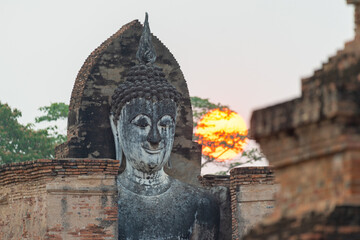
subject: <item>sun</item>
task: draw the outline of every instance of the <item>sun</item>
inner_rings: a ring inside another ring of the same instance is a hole
[[[237,155],[242,152],[247,142],[247,128],[245,122],[242,117],[233,111],[226,109],[214,109],[203,116],[200,120],[195,130],[195,137],[198,141],[198,143],[203,145],[203,149],[202,151],[203,155],[213,158],[217,161],[221,162],[232,159]]]

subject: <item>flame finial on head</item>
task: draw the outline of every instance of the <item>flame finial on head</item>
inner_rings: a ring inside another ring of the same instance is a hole
[[[143,31],[140,39],[139,46],[137,51],[136,56],[139,62],[139,63],[146,64],[152,64],[155,62],[156,58],[156,53],[154,48],[152,44],[151,37],[150,29],[148,21],[148,14],[146,11],[145,15],[145,19]]]

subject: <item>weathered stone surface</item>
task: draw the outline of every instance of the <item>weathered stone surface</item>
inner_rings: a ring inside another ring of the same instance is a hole
[[[132,239],[197,239],[209,240],[218,239],[219,213],[217,203],[213,200],[209,194],[202,190],[176,180],[172,180],[169,189],[162,194],[147,196],[133,192],[120,185],[119,188],[119,240]]]
[[[0,239],[110,239],[117,239],[118,205],[118,194],[116,184],[116,176],[118,175],[119,161],[106,159],[66,159],[52,160],[44,159],[35,161],[11,164],[0,166]],[[189,194],[194,196],[193,187],[189,190]]]
[[[42,160],[4,165],[0,166],[0,239],[115,239],[117,232],[117,200],[116,177],[118,173],[119,162],[115,160],[103,159],[99,160],[81,159],[66,159],[54,160],[42,159]]]
[[[278,191],[278,186],[274,181],[274,173],[272,167],[241,167],[230,170],[230,190],[231,198],[232,220],[232,239],[240,239],[253,227],[264,219],[274,211],[274,194]]]
[[[270,187],[267,185],[252,185],[254,186],[242,185],[244,186],[239,186],[239,192],[238,190],[237,196],[238,202],[245,202],[264,201],[274,201],[274,193],[276,193],[276,185]]]
[[[68,159],[50,160],[44,159],[36,161],[4,165],[0,167],[0,239],[73,239],[90,238],[95,236],[99,239],[114,239],[117,233],[117,190],[115,183],[119,167],[119,161],[106,159]],[[242,219],[238,218],[245,208],[238,205],[237,197],[241,188],[246,186],[247,190],[252,187],[265,186],[273,187],[273,176],[268,174],[264,178],[264,167],[260,167],[260,174],[250,167],[232,171],[231,180],[229,176],[222,176],[208,175],[200,178],[201,184],[214,195],[220,206],[220,226],[219,239],[232,239],[232,221],[237,224],[241,221],[251,221],[251,219]],[[252,214],[260,216],[270,209],[262,208],[254,208]],[[234,204],[230,204],[230,196]]]
[[[117,198],[116,196],[117,190],[115,186],[115,176],[107,176],[102,173],[91,176],[74,176],[63,178],[56,178],[46,185],[47,195],[46,224],[48,230],[46,236],[49,239],[76,239],[80,238],[101,239],[115,239],[117,231],[116,225],[117,221]]]
[[[132,21],[124,26],[116,33],[107,40],[91,53],[80,70],[74,85],[70,103],[70,109],[68,120],[68,142],[62,145],[57,148],[57,157],[96,158],[115,158],[115,151],[114,140],[111,131],[109,119],[111,97],[118,84],[125,79],[126,71],[136,64],[135,58],[138,45],[142,30],[142,25],[137,21]],[[184,101],[179,113],[173,150],[172,158],[174,168],[165,170],[173,177],[192,184],[198,184],[197,177],[200,173],[200,165],[201,147],[196,143],[192,142],[192,112],[187,85],[179,66],[175,59],[166,47],[161,43],[159,39],[153,36],[153,42],[157,55],[156,65],[162,68],[166,77],[184,97]]]
[[[219,239],[224,240],[228,240],[232,239],[232,231],[231,214],[232,214],[231,210],[230,187],[230,176],[210,175],[205,175],[198,178],[204,188],[208,190],[216,199],[219,205],[220,211]]]
[[[271,167],[241,167],[231,170],[230,176],[208,175],[199,178],[201,184],[213,194],[219,203],[220,209],[220,239],[240,239],[248,231],[271,213],[274,209],[274,193],[278,190],[278,186],[274,181],[274,173]]]
[[[0,239],[44,239],[47,232],[46,230],[47,224],[45,215],[46,209],[46,199],[45,180],[39,180],[35,182],[30,181],[19,184],[12,184],[6,187],[2,186],[0,188]]]
[[[219,209],[216,201],[205,191],[175,179],[164,172],[165,165],[171,162],[170,156],[174,141],[177,113],[181,105],[181,94],[166,79],[162,69],[154,65],[156,55],[152,43],[148,21],[148,15],[146,14],[144,26],[140,40],[137,55],[138,63],[129,70],[125,80],[118,85],[112,97],[111,110],[109,117],[114,138],[117,159],[126,161],[126,168],[117,178],[118,200],[118,239],[124,240],[153,239],[163,240],[168,239],[184,239],[213,240],[218,239],[219,225]]]
[[[275,203],[275,194],[278,189],[278,185],[271,184],[261,185],[255,184],[257,185],[247,185],[239,186],[239,189],[237,193],[237,210],[235,218],[237,219],[238,223],[238,231],[240,234],[240,236],[244,236],[249,230],[268,216],[274,211]]]

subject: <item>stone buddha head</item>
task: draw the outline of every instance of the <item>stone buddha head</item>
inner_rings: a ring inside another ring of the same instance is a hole
[[[115,141],[117,159],[122,160],[122,156],[125,155],[127,166],[144,173],[152,173],[161,170],[169,160],[172,148],[174,138],[177,112],[178,106],[181,99],[181,95],[166,79],[162,69],[154,65],[156,57],[154,49],[151,43],[151,36],[146,14],[143,33],[141,37],[137,57],[139,63],[129,70],[125,81],[120,84],[115,91],[112,97],[110,120]]]

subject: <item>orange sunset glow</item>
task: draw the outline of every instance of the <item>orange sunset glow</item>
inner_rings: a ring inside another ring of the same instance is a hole
[[[216,159],[216,161],[221,162],[232,159],[237,155],[242,152],[248,139],[244,137],[247,135],[247,128],[244,119],[236,113],[228,109],[215,109],[204,115],[199,121],[195,131],[195,135],[199,143],[203,145],[202,154]]]

